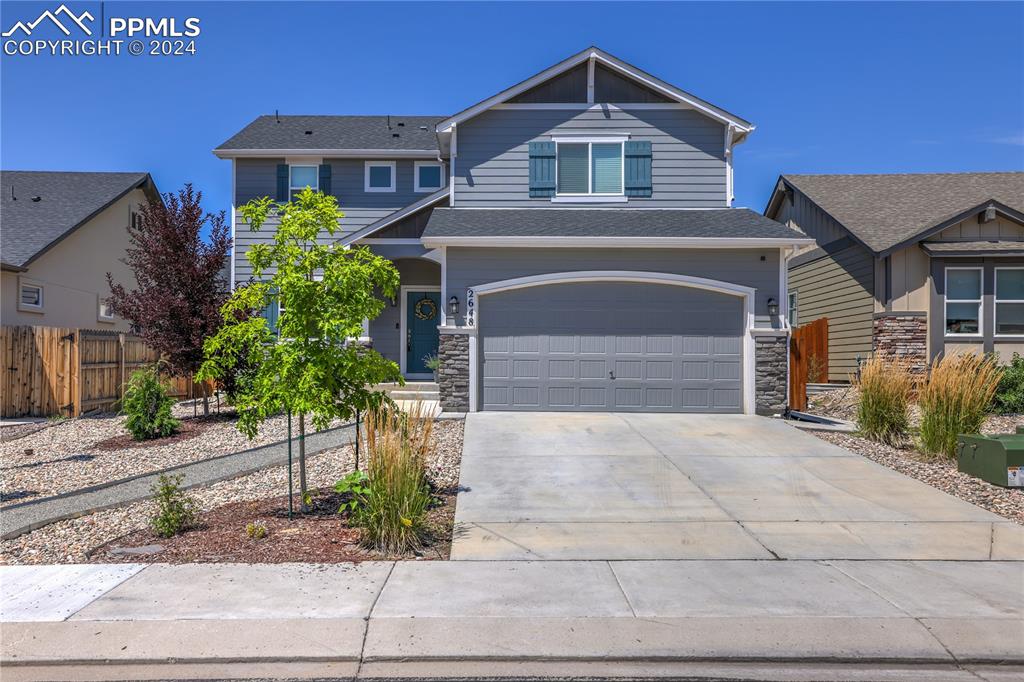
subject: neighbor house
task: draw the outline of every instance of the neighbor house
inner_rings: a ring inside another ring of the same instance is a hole
[[[752,123],[595,48],[589,48],[451,116],[261,116],[213,151],[232,162],[234,257],[232,282],[243,283],[251,277],[245,251],[271,234],[249,232],[237,211],[240,204],[260,195],[285,200],[306,186],[337,196],[342,209],[340,244],[363,245],[394,261],[401,275],[401,292],[381,316],[367,323],[367,342],[398,364],[407,379],[430,378],[424,358],[439,355],[441,406],[452,411],[520,410],[778,413],[786,406],[787,330],[784,309],[787,254],[810,241],[798,231],[747,209],[733,208],[733,149],[755,129]]]
[[[109,271],[117,282],[134,283],[134,276],[122,260],[129,245],[128,227],[138,219],[139,207],[158,194],[149,173],[16,171],[1,171],[2,196],[0,203],[0,299],[0,321],[4,325],[33,325],[93,329],[128,330],[130,324],[112,314],[106,300],[110,293],[106,277]]]
[[[863,175],[784,175],[779,178],[764,215],[805,232],[817,242],[790,259],[787,308],[793,327],[823,317],[829,319],[829,381],[847,381],[860,360],[877,351],[902,354],[921,367],[940,354],[961,350],[995,352],[1006,362],[1014,352],[1024,352],[1024,172]]]

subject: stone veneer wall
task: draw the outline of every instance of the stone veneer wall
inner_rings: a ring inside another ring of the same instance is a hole
[[[440,362],[438,373],[438,381],[440,397],[440,405],[443,411],[456,412],[469,412],[469,335],[463,334],[441,333],[439,337],[439,348],[438,355]]]
[[[895,313],[875,316],[873,323],[872,348],[874,353],[896,355],[911,360],[915,369],[922,370],[926,369],[928,364],[927,353],[927,317],[923,315],[902,315]]]
[[[756,336],[755,340],[755,410],[757,414],[766,415],[780,414],[785,411],[788,403],[787,377],[788,355],[788,336]]]

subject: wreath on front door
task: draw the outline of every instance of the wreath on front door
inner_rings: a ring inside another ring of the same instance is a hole
[[[415,314],[418,319],[428,321],[434,319],[437,313],[437,305],[433,300],[427,297],[424,297],[415,304],[414,310]]]

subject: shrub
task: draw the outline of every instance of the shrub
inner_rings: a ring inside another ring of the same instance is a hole
[[[995,407],[997,411],[1004,414],[1024,412],[1024,357],[1015,352],[1011,363],[1004,369],[998,385],[994,401]]]
[[[419,547],[426,533],[425,518],[433,499],[426,479],[426,458],[430,451],[433,418],[425,414],[421,406],[417,405],[407,414],[384,408],[367,414],[364,427],[367,450],[367,469],[365,477],[350,476],[337,484],[336,490],[353,493],[355,504],[346,505],[351,509],[353,522],[362,529],[364,544],[386,553],[399,553]]]
[[[155,533],[163,537],[171,537],[194,525],[197,518],[197,506],[194,500],[186,494],[180,487],[183,478],[181,474],[170,476],[162,474],[152,489],[154,499],[157,504],[157,512],[150,520],[150,524]]]
[[[122,403],[122,412],[127,415],[126,427],[136,441],[169,436],[176,430],[180,422],[172,417],[171,411],[174,401],[168,395],[155,366],[134,371],[129,380]]]
[[[246,533],[249,538],[255,540],[259,540],[265,538],[268,534],[268,529],[265,523],[261,521],[247,523]]]
[[[429,354],[423,357],[424,364],[427,368],[433,372],[437,372],[440,366],[440,360],[438,356],[434,354]]]
[[[921,392],[919,401],[922,419],[920,431],[921,445],[925,452],[953,457],[958,434],[978,433],[990,408],[1002,374],[994,357],[972,353],[955,353],[938,357],[931,366],[929,380]]]
[[[909,424],[908,408],[915,388],[915,381],[909,362],[897,356],[874,355],[861,365],[859,375],[854,379],[860,392],[856,412],[856,419],[860,432],[870,439],[891,445],[898,445],[904,440]]]

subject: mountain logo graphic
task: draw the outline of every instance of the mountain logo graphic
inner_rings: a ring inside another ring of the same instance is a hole
[[[31,36],[33,31],[47,19],[68,37],[72,33],[57,16],[63,15],[66,21],[71,22],[87,35],[92,36],[92,31],[83,21],[94,21],[94,16],[86,10],[80,15],[75,15],[65,4],[61,4],[55,11],[45,10],[38,18],[31,22],[18,21],[8,30],[2,33],[2,37],[10,37],[20,30],[26,36]]]

